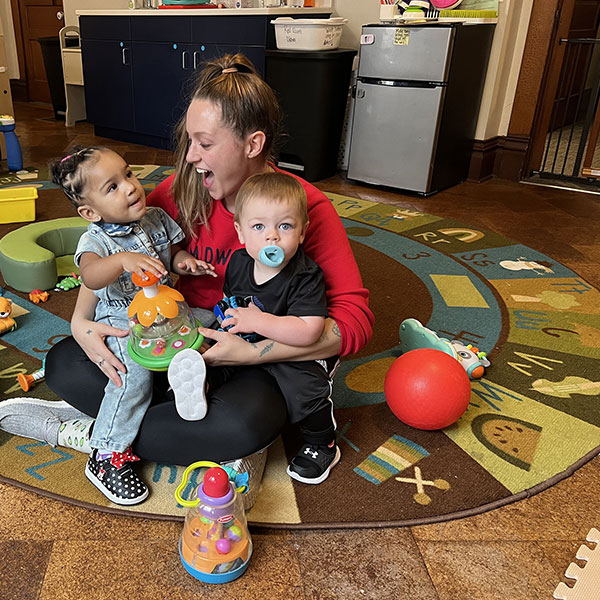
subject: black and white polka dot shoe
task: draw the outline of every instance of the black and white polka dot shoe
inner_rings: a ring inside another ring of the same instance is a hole
[[[99,461],[96,457],[98,450],[93,450],[88,459],[85,470],[86,477],[113,503],[121,505],[134,505],[142,502],[147,498],[149,491],[146,485],[133,470],[127,461],[119,468],[111,463],[111,456]]]

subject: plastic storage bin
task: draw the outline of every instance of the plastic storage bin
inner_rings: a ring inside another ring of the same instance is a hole
[[[337,164],[353,61],[358,51],[340,48],[330,51],[299,52],[280,50],[265,50],[266,70],[265,79],[276,92],[284,113],[284,129],[288,135],[281,150],[278,165],[312,182],[334,175],[337,171]]]
[[[281,17],[271,21],[275,29],[277,49],[290,50],[311,51],[334,50],[339,47],[343,26],[348,20],[341,17],[334,17],[327,19],[296,19],[289,17]]]
[[[38,196],[37,188],[33,187],[23,187],[21,188],[9,188],[0,190],[0,223],[6,223],[27,222],[35,220],[35,201]]]

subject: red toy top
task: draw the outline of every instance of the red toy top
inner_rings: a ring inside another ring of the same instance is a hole
[[[211,498],[220,498],[226,496],[230,488],[229,478],[225,470],[219,467],[211,467],[206,472],[203,481],[202,489],[205,495]]]

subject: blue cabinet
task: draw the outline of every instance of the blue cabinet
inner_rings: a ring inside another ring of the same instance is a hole
[[[164,148],[172,148],[174,128],[187,106],[187,99],[193,83],[193,76],[206,60],[225,54],[242,52],[251,60],[260,74],[265,75],[265,48],[275,48],[274,31],[268,15],[228,16],[103,16],[81,15],[80,22],[85,89],[88,120],[94,124],[96,135]],[[314,16],[326,18],[328,14]]]

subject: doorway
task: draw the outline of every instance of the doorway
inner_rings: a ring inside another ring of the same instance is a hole
[[[600,192],[600,142],[600,0],[564,0],[559,10],[546,70],[542,96],[534,125],[529,158],[524,174],[527,181]]]
[[[64,25],[64,18],[62,0],[11,0],[20,73],[20,78],[13,86],[13,95],[18,99],[34,102],[51,103],[51,97],[44,62],[42,50],[39,38],[56,37],[58,47],[58,32]]]

